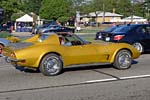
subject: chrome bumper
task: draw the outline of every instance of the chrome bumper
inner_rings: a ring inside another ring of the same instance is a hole
[[[3,57],[7,63],[16,62],[20,62],[25,60],[21,60],[13,59],[9,57],[5,56],[2,54],[0,54],[0,57]]]

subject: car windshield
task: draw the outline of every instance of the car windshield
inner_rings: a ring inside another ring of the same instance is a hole
[[[46,28],[51,29],[60,29],[61,27],[57,25],[50,25]]]
[[[65,39],[66,41],[72,43],[72,45],[79,45],[87,44],[91,43],[83,39],[79,36],[74,34],[59,34],[62,35]]]
[[[125,33],[129,31],[136,26],[132,25],[125,25],[120,27],[119,27],[112,31],[114,33]]]
[[[66,34],[62,35],[66,37],[65,38],[69,41],[80,42],[82,44],[89,44],[90,42],[85,40],[79,36],[74,34],[70,34],[64,35]],[[44,41],[45,40],[52,34],[57,34],[55,33],[52,32],[52,33],[41,34],[41,35],[38,40],[40,42]]]

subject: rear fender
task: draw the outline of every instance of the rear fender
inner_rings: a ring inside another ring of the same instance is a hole
[[[47,54],[51,54],[52,53],[60,56],[61,58],[61,55],[59,53],[55,52],[47,52],[49,53],[41,54],[39,58],[36,62],[34,66],[35,66],[39,67],[42,60]]]

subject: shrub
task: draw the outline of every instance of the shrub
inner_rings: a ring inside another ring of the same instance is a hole
[[[13,36],[10,34],[11,33],[6,32],[0,32],[0,38],[5,38]]]

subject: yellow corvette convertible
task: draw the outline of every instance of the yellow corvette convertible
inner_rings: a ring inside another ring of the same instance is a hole
[[[73,33],[52,33],[50,34],[39,34],[32,37],[28,39],[24,42],[17,43],[4,48],[2,52],[3,56],[7,62],[9,62],[16,67],[19,66],[23,68],[30,68],[39,69],[44,75],[51,76],[60,74],[62,72],[63,68],[74,66],[87,65],[94,65],[102,63],[108,63],[112,64],[115,68],[122,70],[130,68],[133,59],[135,59],[139,57],[140,56],[140,52],[132,46],[128,44],[122,43],[112,43],[95,41],[93,42],[89,42],[84,40],[75,34]]]

